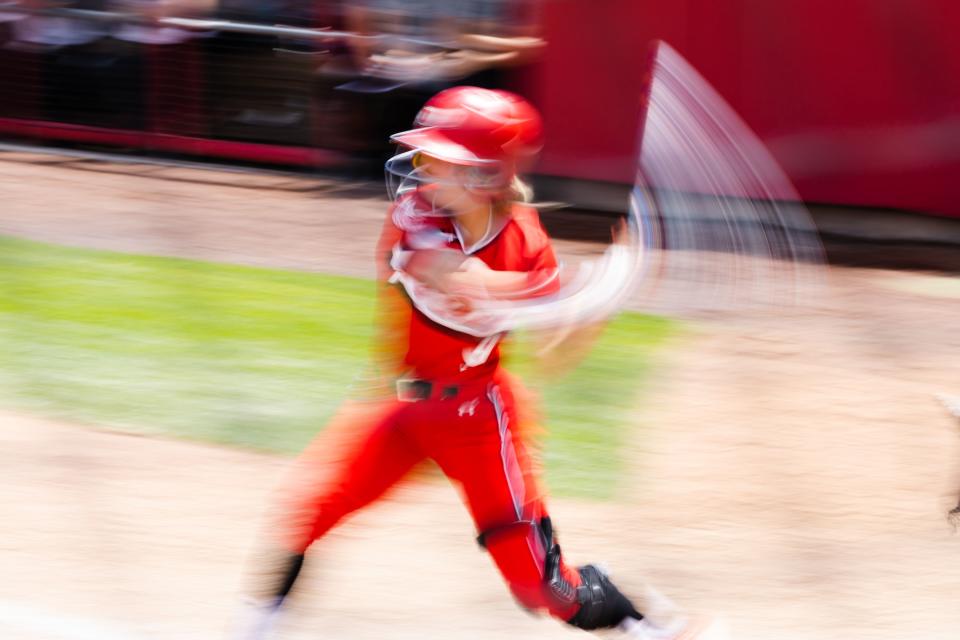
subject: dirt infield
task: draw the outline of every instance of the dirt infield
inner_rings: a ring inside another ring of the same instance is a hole
[[[648,579],[693,608],[722,612],[742,639],[884,638],[954,639],[958,634],[959,536],[953,536],[943,517],[960,485],[960,424],[935,397],[960,395],[960,281],[956,278],[905,272],[833,269],[829,294],[807,307],[770,315],[731,314],[698,321],[665,352],[636,412],[637,435],[624,455],[629,471],[614,502],[598,504],[556,499],[553,508],[566,553],[574,560],[603,560],[628,590]],[[231,609],[242,565],[270,487],[284,467],[284,459],[189,443],[119,434],[7,412],[0,417],[0,637],[19,639],[217,638]],[[74,245],[366,275],[383,207],[381,196],[365,185],[183,169],[98,164],[47,156],[0,153],[0,232]],[[577,635],[553,622],[531,618],[515,607],[486,558],[472,543],[473,529],[451,489],[439,480],[404,487],[393,499],[356,516],[321,545],[296,602],[289,630],[292,638],[559,638]]]

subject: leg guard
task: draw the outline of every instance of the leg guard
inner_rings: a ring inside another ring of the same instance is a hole
[[[556,542],[550,518],[544,517],[537,521],[522,521],[485,532],[478,537],[478,542],[490,552],[508,581],[515,596],[522,606],[531,610],[544,609],[575,627],[587,630],[616,627],[627,618],[643,619],[634,606],[613,584],[605,574],[592,565],[587,565],[574,572],[564,565],[560,547]],[[529,557],[528,549],[539,548],[540,565],[535,578],[518,566],[520,558]]]
[[[490,553],[519,604],[530,611],[546,611],[564,621],[578,611],[576,589],[578,576],[574,571],[563,565],[559,548],[553,540],[552,527],[548,518],[542,518],[537,520],[516,522],[484,532],[478,538],[478,542]]]
[[[541,530],[547,550],[545,561],[544,579],[546,588],[552,597],[563,603],[574,604],[578,602],[577,593],[577,585],[572,584],[564,574],[561,550],[555,539],[550,518],[545,516],[540,522]]]
[[[627,618],[642,619],[641,615],[634,606],[616,587],[603,572],[591,564],[578,569],[582,583],[575,591],[580,607],[576,614],[566,622],[571,625],[584,630],[591,630],[616,627]]]

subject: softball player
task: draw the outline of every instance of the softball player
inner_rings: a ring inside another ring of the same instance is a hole
[[[541,117],[525,99],[503,91],[461,87],[441,91],[426,104],[417,117],[415,129],[392,136],[402,150],[387,163],[387,175],[395,197],[378,249],[385,286],[383,302],[389,326],[384,328],[384,344],[400,347],[381,350],[380,357],[396,387],[389,399],[348,403],[294,465],[289,480],[278,494],[281,506],[272,562],[266,562],[267,586],[255,594],[238,638],[264,639],[301,569],[307,549],[347,515],[377,499],[421,461],[430,457],[459,489],[476,526],[477,540],[486,549],[518,602],[527,609],[547,613],[572,626],[587,630],[618,628],[629,637],[649,639],[703,638],[703,627],[678,614],[654,624],[596,566],[571,567],[562,556],[536,475],[524,426],[530,422],[518,387],[500,367],[499,341],[507,328],[500,314],[482,312],[481,301],[489,311],[551,300],[560,288],[558,264],[549,240],[534,209],[518,203],[525,189],[517,176],[530,164],[541,145]]]

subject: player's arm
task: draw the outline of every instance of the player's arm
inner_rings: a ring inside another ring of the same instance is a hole
[[[459,37],[459,43],[463,49],[477,52],[511,54],[506,58],[502,58],[501,64],[506,62],[523,63],[532,60],[542,53],[546,45],[545,40],[541,37],[539,1],[526,0],[522,2],[515,1],[510,4],[508,12],[493,22],[483,21],[476,21],[465,25]]]
[[[530,51],[538,52],[545,47],[545,41],[536,37],[506,37],[474,33],[460,35],[460,43],[465,47],[487,52],[508,52],[513,53],[521,51],[525,52]]]
[[[481,260],[453,250],[422,250],[409,253],[402,266],[403,270],[424,284],[444,293],[480,298],[526,298],[546,294],[553,290],[553,283],[557,281],[559,274],[556,267],[536,268],[529,271],[502,271],[492,269]]]

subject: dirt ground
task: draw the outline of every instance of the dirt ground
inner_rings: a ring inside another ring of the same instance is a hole
[[[740,639],[954,639],[960,629],[958,544],[944,518],[960,484],[960,424],[937,397],[960,398],[960,279],[925,273],[833,268],[825,294],[801,308],[764,313],[731,313],[691,321],[689,333],[666,349],[637,405],[636,434],[624,455],[627,472],[614,501],[599,504],[556,498],[552,507],[567,555],[574,561],[603,561],[629,592],[648,580],[693,609],[721,613]],[[268,494],[286,459],[191,443],[126,435],[3,411],[0,427],[0,637],[16,639],[218,638],[233,606],[241,571]],[[383,212],[382,195],[367,185],[315,179],[136,165],[93,163],[62,157],[0,152],[0,233],[75,245],[363,275],[372,272],[369,255]],[[451,488],[436,480],[403,487],[395,496],[348,521],[317,549],[286,629],[292,638],[562,638],[576,632],[517,610],[486,558],[472,542],[473,530]],[[591,251],[565,242],[561,251]]]

